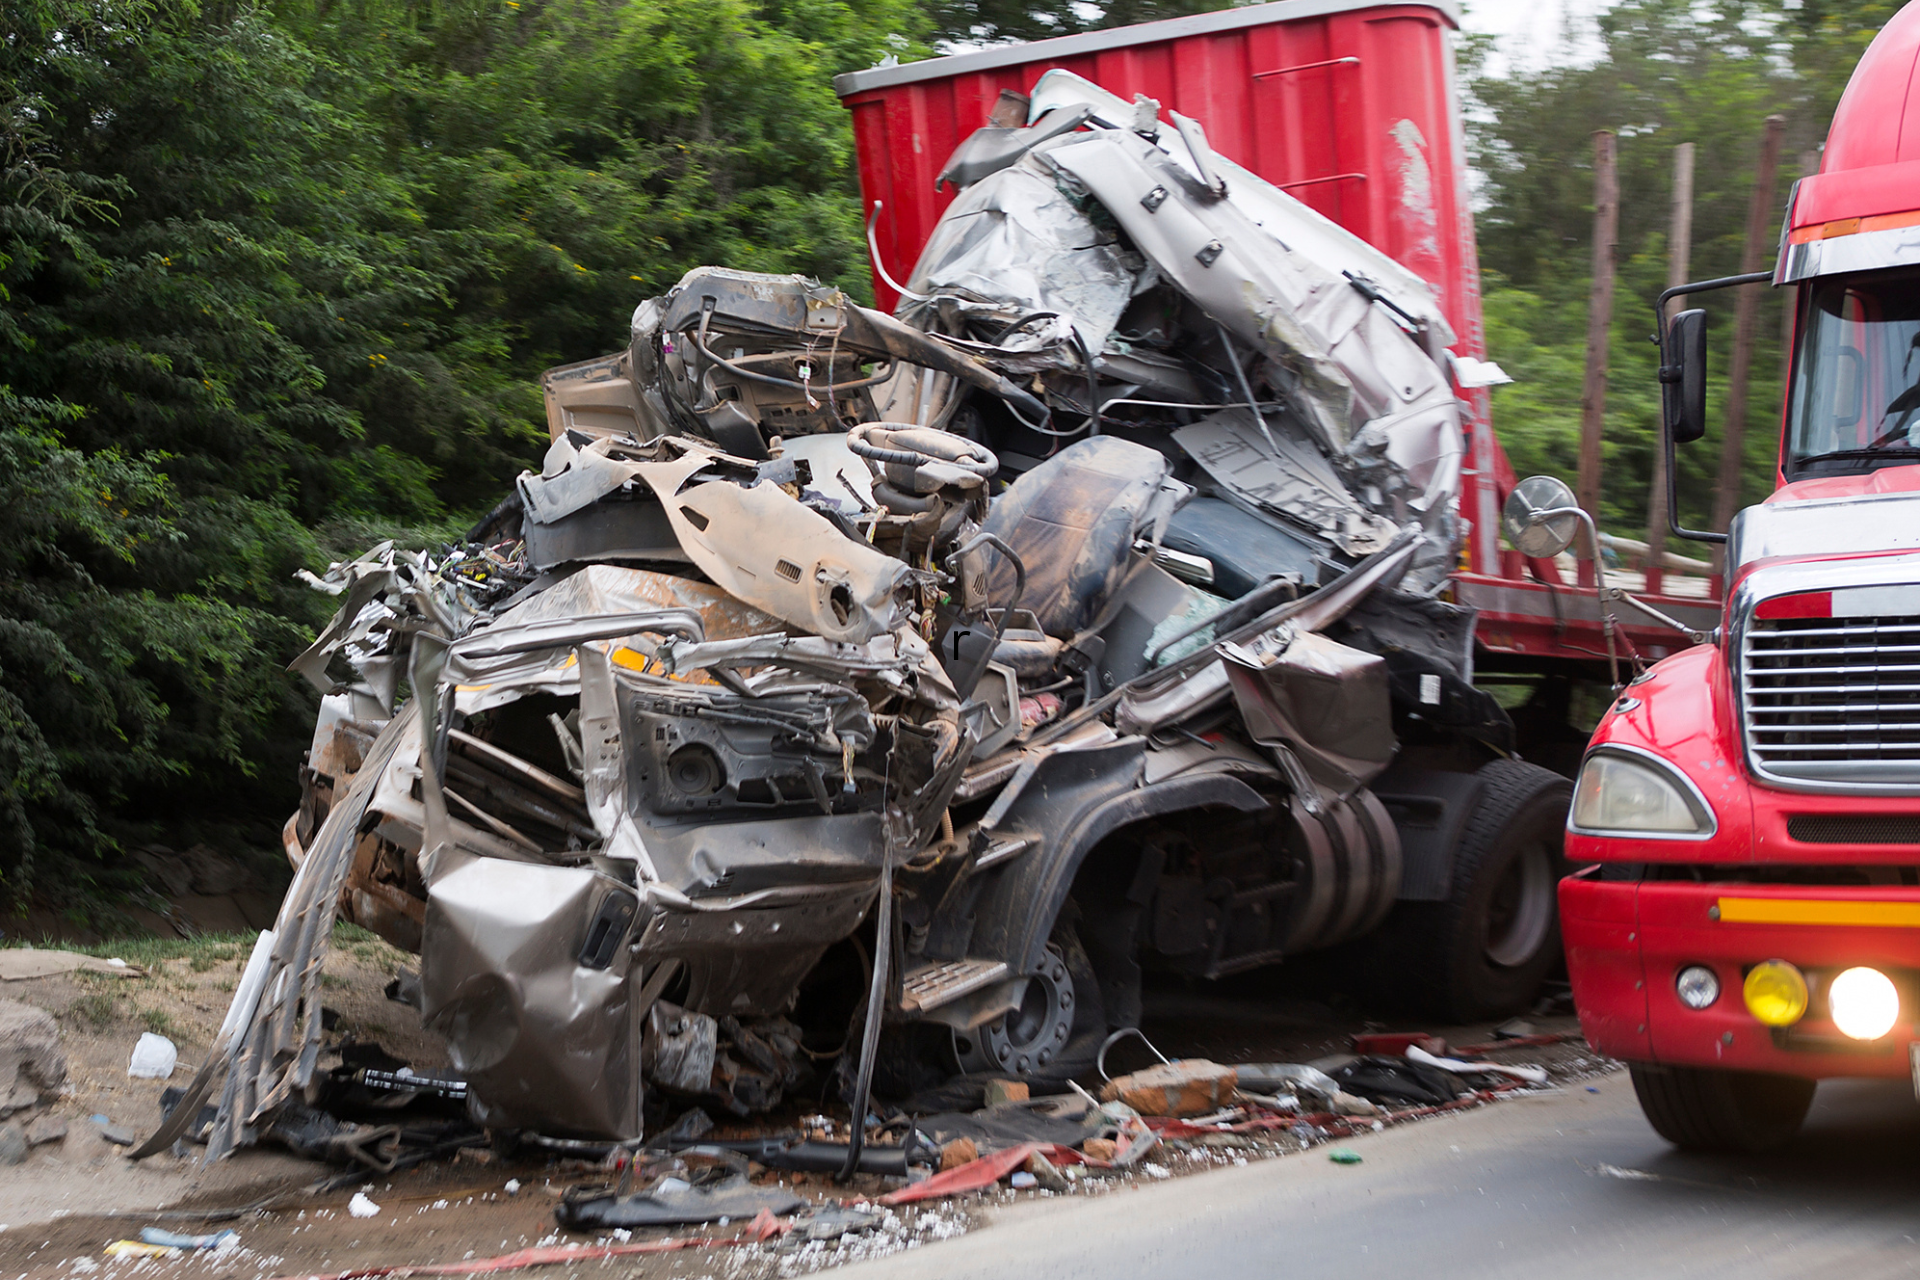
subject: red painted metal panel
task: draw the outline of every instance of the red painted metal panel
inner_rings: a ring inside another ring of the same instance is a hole
[[[1621,1059],[1647,1061],[1653,1057],[1648,1031],[1647,1002],[1638,938],[1636,903],[1639,884],[1602,882],[1588,870],[1563,880],[1559,887],[1561,926],[1575,1002],[1585,1040],[1599,1052]]]
[[[1910,6],[1897,12],[1876,36],[1859,62],[1835,111],[1821,165],[1822,174],[1920,159],[1920,94],[1916,94],[1915,72],[1920,60],[1920,9]]]

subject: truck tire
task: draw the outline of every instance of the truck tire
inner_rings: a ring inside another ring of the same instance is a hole
[[[1628,1064],[1631,1080],[1643,1113],[1658,1134],[1681,1149],[1726,1153],[1759,1153],[1778,1147],[1798,1131],[1810,1106],[1817,1083],[1797,1077],[1704,1068]]]
[[[1449,898],[1437,903],[1401,903],[1389,926],[1400,934],[1405,962],[1396,980],[1404,993],[1430,1014],[1459,1022],[1508,1016],[1526,1011],[1561,955],[1556,886],[1566,871],[1562,849],[1572,785],[1564,778],[1537,766],[1514,760],[1496,760],[1479,771],[1485,785],[1478,806],[1462,832],[1454,857]]]

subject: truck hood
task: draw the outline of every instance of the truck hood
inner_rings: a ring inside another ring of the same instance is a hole
[[[1735,574],[1759,561],[1788,557],[1824,557],[1870,555],[1920,549],[1920,467],[1897,467],[1865,475],[1804,481],[1785,487],[1766,502],[1739,512],[1730,531],[1727,562]]]

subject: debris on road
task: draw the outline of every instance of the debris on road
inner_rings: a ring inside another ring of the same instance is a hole
[[[44,1114],[37,1117],[26,1126],[24,1136],[29,1147],[36,1147],[60,1141],[67,1137],[68,1125],[65,1117],[49,1114]]]
[[[1331,1162],[1344,1165],[1354,1165],[1362,1162],[1362,1157],[1356,1152],[1344,1147],[1337,1147],[1329,1150],[1328,1157]]]
[[[1460,1074],[1490,1073],[1507,1076],[1531,1084],[1545,1084],[1548,1078],[1546,1070],[1535,1066],[1481,1062],[1468,1062],[1458,1058],[1437,1056],[1416,1045],[1409,1045],[1405,1052],[1407,1058],[1412,1061]]]
[[[648,1191],[622,1196],[608,1189],[564,1197],[555,1217],[561,1226],[576,1230],[596,1230],[697,1224],[735,1219],[751,1219],[763,1213],[776,1216],[789,1215],[808,1203],[801,1197],[777,1187],[754,1186],[741,1175],[698,1185],[670,1175],[658,1179]]]
[[[230,1229],[212,1233],[197,1235],[170,1231],[155,1227],[144,1227],[139,1233],[140,1240],[146,1244],[185,1250],[223,1250],[237,1245],[240,1240],[239,1232]]]
[[[353,1218],[373,1218],[380,1212],[380,1206],[369,1198],[362,1191],[354,1195],[349,1206],[349,1212]]]
[[[130,1055],[127,1073],[130,1078],[147,1079],[164,1079],[171,1076],[177,1064],[178,1052],[172,1041],[153,1032],[146,1032],[141,1034]]]
[[[1191,1059],[1155,1065],[1107,1082],[1100,1095],[1102,1102],[1121,1101],[1143,1115],[1182,1117],[1196,1116],[1219,1110],[1232,1096],[1238,1084],[1238,1075],[1234,1068],[1199,1059]]]

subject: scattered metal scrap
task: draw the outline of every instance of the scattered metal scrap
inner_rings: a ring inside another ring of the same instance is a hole
[[[1110,1029],[1138,1022],[1140,962],[1213,977],[1363,934],[1382,919],[1400,887],[1400,837],[1367,784],[1388,764],[1406,709],[1498,738],[1506,721],[1468,679],[1469,612],[1426,598],[1454,563],[1461,436],[1445,324],[1423,282],[1207,147],[1200,125],[1056,72],[1041,82],[1033,129],[969,139],[948,170],[963,186],[890,318],[803,278],[701,268],[637,310],[626,350],[546,374],[552,447],[464,543],[434,554],[381,546],[309,580],[342,607],[295,668],[323,692],[301,803],[284,835],[297,875],[273,933],[263,935],[211,1055],[177,1114],[185,1126],[222,1080],[208,1158],[254,1140],[314,1082],[323,1033],[318,978],[335,918],[351,919],[421,957],[413,1003],[447,1042],[473,1120],[491,1129],[637,1143],[673,1098],[741,1115],[836,1081],[863,1114],[881,1037],[933,1027],[942,1068],[1059,1079],[1088,1068]]]

